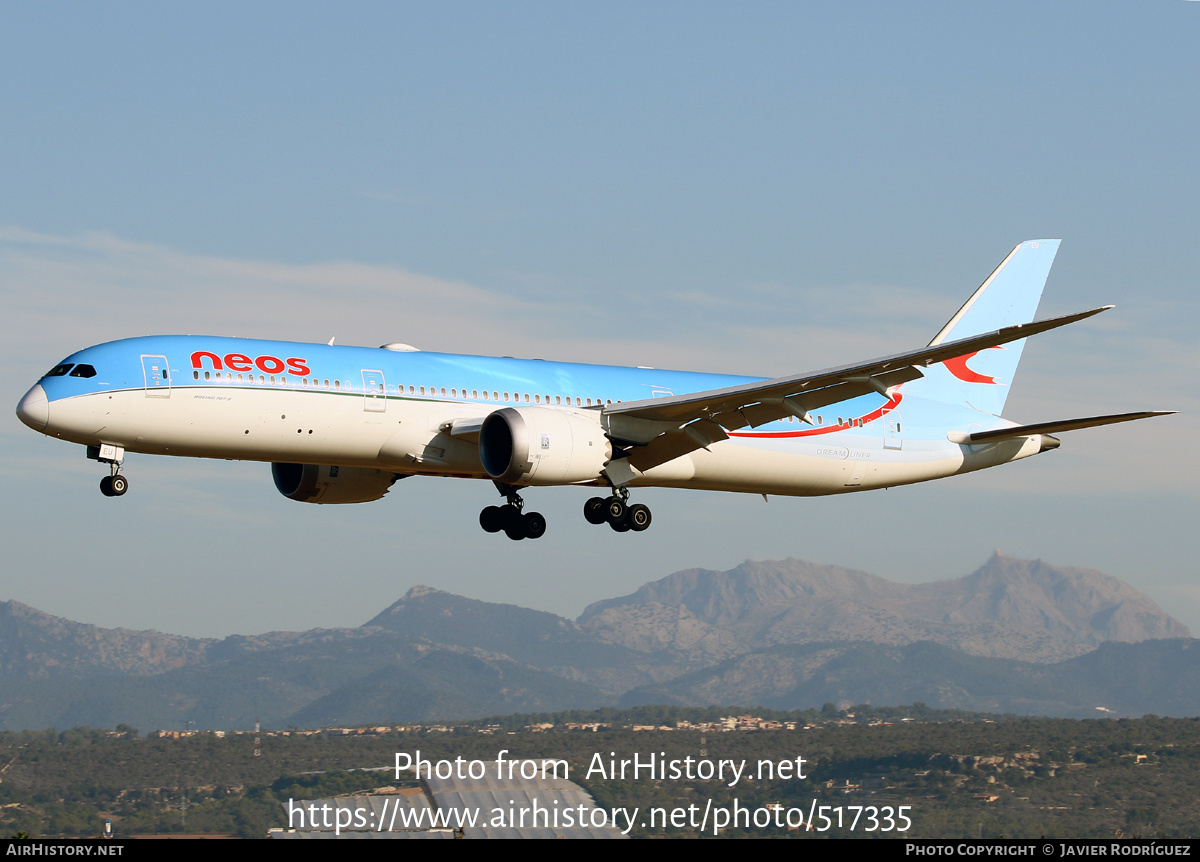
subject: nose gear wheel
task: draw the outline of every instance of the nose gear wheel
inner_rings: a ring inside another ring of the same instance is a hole
[[[102,494],[107,497],[117,497],[122,496],[128,491],[128,481],[126,477],[119,473],[119,465],[114,462],[112,465],[112,474],[103,478],[100,482],[100,489]]]

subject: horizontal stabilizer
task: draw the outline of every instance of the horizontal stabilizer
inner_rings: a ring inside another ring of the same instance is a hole
[[[1118,423],[1172,414],[1179,411],[1145,411],[1048,422],[1018,426],[968,434],[954,434],[951,438],[954,442],[970,444],[986,443],[1009,439],[1058,433],[1066,431]]]

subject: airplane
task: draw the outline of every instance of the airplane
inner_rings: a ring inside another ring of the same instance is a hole
[[[650,508],[630,501],[631,490],[651,486],[797,496],[847,493],[932,480],[1004,464],[1057,448],[1060,432],[1175,413],[1151,410],[1020,425],[1001,416],[1027,337],[1091,317],[1113,306],[1032,322],[1060,240],[1020,242],[925,347],[875,359],[773,380],[679,371],[425,352],[398,342],[374,348],[202,336],[133,337],[86,348],[65,358],[28,390],[15,409],[22,422],[40,433],[85,446],[87,457],[110,467],[100,484],[104,496],[121,497],[129,487],[122,467],[126,452],[270,462],[275,486],[288,499],[319,504],[368,502],[382,498],[398,479],[416,475],[489,479],[506,500],[479,513],[482,529],[517,540],[540,538],[547,519],[524,509],[523,490],[564,485],[607,488],[607,496],[592,496],[583,507],[588,523],[639,533],[651,526]]]

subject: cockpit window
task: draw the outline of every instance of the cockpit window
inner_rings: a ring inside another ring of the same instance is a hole
[[[65,376],[74,365],[67,363],[69,364],[61,364],[56,366],[45,375],[47,377]]]
[[[82,378],[90,378],[96,376],[97,372],[93,366],[88,364],[77,364],[68,376]]]

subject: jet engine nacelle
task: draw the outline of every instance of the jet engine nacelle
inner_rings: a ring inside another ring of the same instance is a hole
[[[482,425],[479,438],[479,452],[483,469],[495,480],[516,485],[554,485],[590,481],[598,478],[605,464],[611,457],[611,445],[601,428],[599,415],[537,407],[502,408],[488,415]]]
[[[272,475],[278,491],[289,499],[309,503],[332,504],[368,502],[382,498],[399,477],[397,473],[372,468],[272,463]]]

